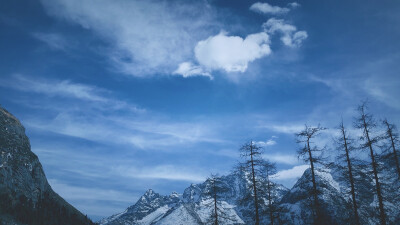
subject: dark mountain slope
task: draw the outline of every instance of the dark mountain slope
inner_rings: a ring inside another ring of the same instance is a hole
[[[0,106],[0,222],[4,224],[14,224],[67,225],[93,224],[90,220],[53,191],[48,182],[38,158],[31,150],[29,140],[25,134],[25,130],[17,118]]]

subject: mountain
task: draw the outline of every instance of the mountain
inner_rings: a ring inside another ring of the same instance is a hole
[[[213,208],[208,204],[211,200],[204,195],[206,187],[210,184],[206,181],[200,184],[193,184],[184,190],[183,194],[174,193],[168,196],[163,196],[156,193],[152,190],[148,190],[135,204],[123,212],[100,221],[100,225],[156,225],[179,224],[192,225],[205,224]],[[320,168],[315,171],[320,211],[325,225],[336,224],[353,224],[351,199],[346,181],[340,178],[340,171]],[[281,212],[279,214],[280,224],[291,224],[295,225],[306,224],[312,224],[312,217],[310,205],[311,175],[311,170],[307,169],[304,173],[290,190],[281,185],[277,186],[277,195]],[[254,211],[251,204],[239,204],[239,200],[246,195],[246,185],[249,181],[241,175],[234,173],[220,178],[230,190],[221,198],[224,212],[236,219],[232,221],[227,221],[223,224],[254,224],[251,216]],[[377,201],[373,193],[374,188],[372,176],[365,170],[356,173],[357,185],[357,198],[361,220],[361,224],[379,224],[376,213]],[[400,209],[400,189],[395,185],[397,177],[389,176],[388,180],[382,180],[383,185],[388,187],[386,194],[385,208],[387,212],[388,224],[395,224],[399,221]],[[261,224],[269,224],[268,220],[262,219]]]
[[[93,224],[89,219],[53,191],[47,180],[40,162],[38,158],[31,150],[29,139],[25,134],[25,129],[17,118],[0,106],[0,224],[36,224],[45,225],[49,224],[66,225],[88,225]]]
[[[200,184],[193,184],[184,190],[183,194],[172,193],[170,196],[163,196],[156,193],[150,189],[132,206],[128,208],[123,212],[104,219],[99,222],[102,225],[148,225],[152,224],[157,225],[174,225],[205,224],[211,214],[212,207],[210,203],[212,200],[205,195],[207,186],[210,184],[208,180]],[[245,190],[247,180],[242,176],[233,173],[229,175],[221,177],[223,184],[228,190],[220,199],[225,214],[229,216],[232,220],[227,221],[223,224],[249,224],[252,219],[248,211],[253,209],[249,206],[238,205],[238,201],[245,195],[246,189]],[[280,198],[289,191],[288,189],[282,186],[278,187]]]

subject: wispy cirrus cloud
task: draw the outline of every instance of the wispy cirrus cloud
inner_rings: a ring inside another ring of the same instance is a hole
[[[80,100],[83,101],[91,102],[100,106],[105,106],[102,108],[115,109],[127,109],[136,112],[144,112],[145,110],[127,102],[119,100],[110,96],[111,92],[102,88],[91,85],[76,83],[69,80],[55,80],[36,78],[19,74],[16,74],[8,78],[1,79],[0,86],[13,89],[24,92],[29,92],[46,95],[52,97],[60,97]]]
[[[110,143],[124,145],[131,145],[137,148],[144,149],[162,149],[170,147],[204,142],[209,143],[221,143],[225,141],[218,138],[212,128],[214,126],[209,126],[205,125],[200,122],[190,122],[184,123],[164,121],[152,116],[147,117],[123,116],[116,118],[105,117],[97,114],[88,112],[84,115],[79,112],[59,112],[57,116],[51,120],[33,119],[26,121],[26,125],[32,128],[38,129],[74,137],[82,138],[88,140],[103,143]]]
[[[193,45],[212,28],[219,25],[214,19],[214,13],[207,3],[201,1],[188,3],[184,2],[142,1],[135,0],[131,1],[120,0],[114,1],[98,1],[94,5],[92,1],[64,0],[41,0],[49,15],[80,25],[85,29],[90,30],[104,39],[110,46],[106,55],[117,71],[127,74],[142,77],[161,73],[170,74],[175,70],[177,65],[191,56]]]
[[[179,181],[177,180],[196,182],[203,182],[208,175],[208,171],[200,171],[197,169],[192,169],[180,166],[172,165],[160,165],[153,167],[148,168],[126,167],[119,167],[113,168],[114,172],[119,174],[119,175],[133,178],[148,179],[163,179],[172,180]]]
[[[32,34],[35,38],[43,42],[48,45],[51,49],[64,51],[68,48],[69,44],[64,37],[59,34],[55,33],[43,33],[37,32]]]
[[[56,81],[55,79],[54,81],[35,78],[19,74],[15,74],[9,79],[5,79],[1,82],[0,86],[16,89],[20,91],[27,92],[31,92],[43,94],[52,96],[76,98],[77,99],[91,101],[99,102],[103,102],[107,101],[107,98],[103,97],[101,93],[107,92],[106,91],[96,87],[72,82],[68,80]]]
[[[26,126],[37,129],[98,142],[131,145],[143,149],[149,148],[153,149],[199,142],[216,143],[221,143],[225,141],[220,139],[214,130],[218,127],[207,122],[198,121],[174,122],[138,107],[134,104],[116,99],[111,96],[111,92],[105,89],[90,85],[78,83],[67,80],[55,80],[27,77],[29,76],[15,75],[0,82],[0,86],[17,90],[22,92],[35,93],[47,96],[53,99],[49,104],[39,102],[36,104],[43,104],[43,108],[48,108],[60,98],[66,98],[74,100],[69,107],[53,107],[52,110],[55,115],[51,118],[42,118],[38,117],[29,119],[25,122]],[[120,112],[118,116],[104,116],[103,113],[110,110],[117,110]],[[80,104],[79,101],[83,101],[87,104]],[[78,107],[71,107],[76,104]]]

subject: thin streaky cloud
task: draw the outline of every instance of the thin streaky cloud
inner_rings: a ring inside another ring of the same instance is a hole
[[[115,168],[113,168],[113,172],[119,175],[132,178],[149,179],[158,179],[173,180],[180,181],[178,180],[196,182],[201,182],[205,180],[208,175],[208,171],[200,171],[199,169],[189,168],[173,165],[159,165],[154,167],[148,168],[141,168],[120,166]]]
[[[35,78],[32,76],[27,76],[19,74],[16,74],[7,79],[1,79],[0,86],[13,89],[24,92],[30,92],[47,95],[51,97],[63,97],[76,99],[100,104],[103,108],[114,109],[127,109],[136,112],[145,112],[145,110],[127,102],[110,97],[111,91],[91,85],[76,83],[69,80],[52,80],[40,78]]]
[[[103,143],[125,144],[132,145],[139,148],[144,149],[148,148],[152,149],[163,148],[170,146],[175,146],[193,143],[199,143],[203,142],[212,143],[221,143],[226,142],[214,135],[216,126],[207,126],[199,122],[177,123],[161,120],[155,117],[142,118],[138,118],[130,116],[121,116],[117,118],[107,117],[87,112],[85,115],[80,115],[73,112],[60,112],[50,123],[48,119],[44,120],[39,118],[26,121],[26,126],[33,128],[52,132],[65,135]]]
[[[37,39],[48,45],[51,49],[56,50],[60,50],[64,51],[69,48],[68,43],[66,40],[62,35],[55,33],[42,33],[36,32],[38,33],[33,33],[32,36]]]

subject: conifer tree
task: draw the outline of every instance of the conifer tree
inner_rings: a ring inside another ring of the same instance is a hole
[[[379,210],[379,219],[381,225],[386,225],[386,218],[384,208],[382,192],[378,174],[378,164],[375,159],[376,157],[374,149],[374,145],[379,141],[379,137],[373,137],[371,133],[376,126],[372,116],[366,112],[367,108],[366,103],[362,103],[358,108],[358,112],[359,114],[354,124],[355,127],[362,130],[364,132],[360,138],[363,142],[360,147],[363,149],[369,150],[369,155],[371,159],[371,165],[375,183],[376,193],[378,198]]]
[[[317,154],[323,150],[319,148],[315,145],[313,145],[313,139],[319,135],[321,131],[327,129],[318,125],[317,127],[313,127],[306,125],[303,130],[296,134],[297,139],[297,143],[303,143],[305,144],[303,148],[299,149],[298,153],[298,157],[303,159],[306,162],[310,164],[311,173],[312,177],[312,188],[311,193],[313,197],[313,205],[312,203],[313,212],[314,224],[321,224],[322,216],[320,212],[320,209],[318,201],[318,197],[317,186],[315,176],[315,163],[322,163],[322,159],[321,154]]]
[[[204,193],[204,196],[208,197],[213,200],[207,205],[212,208],[210,217],[207,224],[220,225],[229,222],[235,222],[235,218],[230,215],[226,212],[222,206],[222,200],[225,194],[229,194],[230,188],[225,184],[221,178],[213,174],[207,179],[206,183],[207,185]]]
[[[259,188],[261,193],[266,197],[267,203],[266,201],[267,208],[266,213],[268,214],[270,221],[270,225],[274,225],[274,219],[278,216],[274,215],[278,212],[278,209],[276,195],[276,187],[277,187],[275,183],[271,181],[271,178],[277,173],[275,164],[270,162],[267,160],[265,160],[262,165],[263,169],[260,177],[261,181],[261,187]]]
[[[392,153],[392,157],[396,167],[398,178],[400,181],[400,172],[399,157],[397,152],[396,145],[397,144],[399,140],[399,136],[397,132],[396,131],[396,127],[395,125],[388,122],[386,118],[383,122],[383,125],[384,123],[386,129],[385,133],[384,138],[389,140],[390,142]]]
[[[263,161],[261,156],[262,154],[262,148],[258,146],[252,141],[249,141],[251,142],[245,144],[240,148],[241,156],[244,160],[245,161],[241,164],[241,168],[247,172],[250,178],[251,187],[252,191],[253,201],[255,209],[255,225],[259,225],[260,223],[259,207],[258,186],[257,175],[260,171],[260,166],[264,165],[263,164]]]
[[[348,134],[346,129],[345,128],[342,120],[339,126],[340,135],[335,142],[339,145],[337,147],[340,152],[341,152],[338,157],[339,164],[341,162],[345,163],[346,166],[341,170],[344,171],[344,176],[347,182],[349,183],[350,187],[350,191],[352,198],[352,205],[354,216],[354,221],[355,225],[360,225],[360,221],[358,212],[358,208],[356,199],[355,184],[353,173],[353,167],[352,160],[349,153],[355,149],[353,146],[352,141]]]

